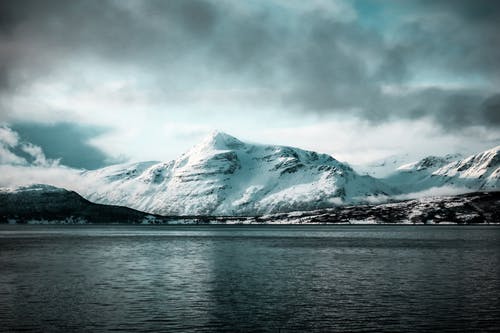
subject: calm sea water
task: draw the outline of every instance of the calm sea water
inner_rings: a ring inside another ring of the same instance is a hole
[[[500,228],[471,226],[135,226],[4,226],[0,227],[0,331],[134,331],[195,332],[216,331],[239,332],[267,331],[274,332],[347,332],[390,331],[395,332],[500,331]]]

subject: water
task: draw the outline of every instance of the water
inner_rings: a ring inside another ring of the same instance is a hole
[[[393,332],[500,331],[500,227],[471,226],[157,226],[16,226],[2,225],[0,229],[0,330],[66,331],[178,331],[199,332],[212,331],[245,332],[386,331]]]

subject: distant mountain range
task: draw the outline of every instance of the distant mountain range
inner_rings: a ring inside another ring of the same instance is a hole
[[[410,193],[444,187],[453,188],[455,193],[473,191],[477,191],[496,190],[500,189],[500,145],[489,150],[463,158],[459,155],[447,155],[443,157],[429,156],[419,161],[401,166],[393,173],[382,180],[386,183],[396,187],[403,193]]]
[[[348,205],[363,205],[415,198],[435,193],[442,193],[443,189],[454,194],[481,191],[497,191],[500,187],[500,146],[465,158],[460,155],[430,156],[419,161],[398,165],[403,159],[395,158],[389,163],[374,164],[374,168],[383,167],[384,178],[375,178],[369,174],[382,174],[380,170],[365,174],[357,172],[350,166],[328,155],[291,147],[245,143],[225,133],[215,132],[177,159],[169,162],[144,162],[112,166],[80,173],[81,181],[74,189],[87,200],[93,203],[126,207],[157,216],[257,216],[269,214],[316,210]],[[16,198],[26,206],[32,199],[26,195],[28,187],[20,190],[24,194]],[[49,197],[57,190],[53,188],[46,192],[29,192]],[[12,201],[18,189],[4,189],[2,194],[9,193]],[[69,196],[77,203],[75,193]],[[134,215],[134,221],[144,216]],[[3,205],[0,212],[6,210]]]

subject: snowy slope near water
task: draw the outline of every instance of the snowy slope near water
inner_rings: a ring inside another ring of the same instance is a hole
[[[80,192],[85,197],[94,202],[127,206],[146,212],[168,215],[251,215],[328,207],[337,204],[363,202],[368,197],[389,195],[397,193],[391,187],[369,176],[360,176],[351,167],[336,160],[328,155],[289,147],[253,144],[247,144],[225,133],[214,132],[202,142],[175,160],[167,163],[159,162],[148,162],[114,166],[94,171],[87,171],[82,174],[89,185]]]
[[[478,192],[463,195],[432,197],[373,205],[339,206],[324,209],[273,214],[252,217],[238,216],[227,217],[201,216],[167,217],[140,212],[129,208],[91,203],[74,192],[45,185],[37,185],[7,189],[0,188],[0,223],[59,224],[106,223],[177,224],[236,224],[259,224],[346,223],[355,224],[402,223],[409,224],[492,223],[500,223],[500,212],[497,208],[500,203],[500,192]]]

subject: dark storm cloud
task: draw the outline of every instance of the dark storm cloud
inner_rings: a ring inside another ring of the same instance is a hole
[[[500,25],[500,3],[496,1],[440,1],[394,2],[376,1],[355,20],[346,20],[340,15],[332,17],[319,10],[300,11],[284,2],[239,2],[188,0],[152,1],[32,1],[20,0],[14,2],[2,1],[0,7],[0,40],[3,46],[0,52],[0,89],[12,88],[36,77],[45,75],[65,61],[90,56],[107,63],[132,65],[145,72],[153,74],[159,85],[167,91],[184,80],[186,86],[196,87],[199,82],[210,82],[215,77],[220,81],[244,83],[248,86],[264,87],[277,92],[285,108],[298,112],[313,112],[321,114],[346,113],[373,121],[432,117],[445,128],[454,129],[471,125],[498,126],[496,92],[471,90],[467,85],[462,89],[429,88],[400,95],[389,95],[383,92],[382,85],[405,85],[419,72],[436,73],[446,80],[466,81],[475,77],[489,87],[499,82],[500,72]],[[375,10],[381,23],[371,20],[371,29],[362,23]],[[385,10],[389,5],[398,8],[402,20]],[[382,22],[392,22],[392,27]]]
[[[393,52],[389,65],[402,63],[407,76],[420,71],[435,72],[437,76],[441,75],[453,85],[455,80],[464,85],[464,89],[427,89],[402,97],[400,101],[407,101],[411,104],[417,100],[419,105],[406,114],[415,116],[430,115],[446,128],[453,129],[471,125],[482,125],[490,127],[500,127],[500,123],[495,102],[499,92],[494,90],[500,86],[500,36],[500,2],[484,0],[477,1],[459,0],[423,0],[415,3],[413,19],[401,24],[392,47]],[[472,90],[466,86],[468,81],[480,80],[486,88],[482,90]],[[401,111],[402,116],[406,115],[404,107]]]
[[[456,13],[464,19],[468,21],[476,21],[485,22],[487,21],[496,22],[500,14],[500,5],[498,1],[484,0],[477,0],[473,1],[467,0],[420,0],[420,4]]]
[[[409,109],[409,116],[417,118],[424,114],[429,113],[444,127],[451,130],[459,128],[467,125],[471,126],[484,124],[488,122],[480,111],[481,106],[486,98],[480,91],[466,90],[444,90],[436,88],[430,88],[419,92],[414,95],[408,97],[407,100],[413,107]],[[487,126],[498,126],[500,123],[491,123]]]
[[[0,66],[0,91],[2,91],[8,88],[9,86],[8,71],[6,67],[1,65]]]
[[[367,80],[369,76],[363,57],[351,53],[353,46],[359,53],[363,48],[368,48],[372,52],[381,53],[376,44],[370,42],[367,34],[345,23],[333,22],[327,19],[314,22],[313,18],[309,18],[311,28],[300,40],[301,49],[286,56],[290,72],[294,76],[292,93],[287,97],[290,102],[302,104],[304,108],[309,108],[320,111],[329,110],[333,108],[349,108],[359,106],[359,102],[366,103],[376,91],[375,81]]]
[[[16,74],[27,71],[36,75],[59,65],[66,60],[88,55],[114,62],[136,63],[140,66],[155,67],[162,63],[171,62],[185,53],[196,50],[197,40],[204,37],[209,31],[215,19],[216,12],[209,3],[198,1],[148,1],[139,3],[140,9],[128,8],[118,4],[126,2],[89,0],[83,1],[35,1],[22,0],[13,2],[2,2],[0,9],[3,17],[7,17],[2,26],[0,39],[3,45],[0,55],[2,62],[8,64],[12,75],[18,80],[31,79]]]
[[[500,27],[500,23],[480,25],[461,20],[457,17],[443,17],[434,19],[426,18],[408,23],[402,26],[400,31],[398,45],[400,49],[400,55],[405,58],[408,66],[423,67],[427,69],[434,68],[438,71],[452,72],[459,77],[463,75],[481,75],[486,78],[498,80],[500,59],[500,50],[497,46],[500,42],[500,38],[497,32]]]
[[[118,161],[111,161],[105,153],[88,143],[89,140],[108,131],[106,129],[93,127],[87,127],[74,124],[62,123],[52,125],[30,124],[27,123],[23,124],[13,124],[12,129],[19,133],[21,139],[32,143],[42,148],[42,149],[48,159],[60,159],[60,163],[64,165],[76,168],[95,169],[111,164]]]
[[[482,102],[480,107],[481,115],[485,121],[490,122],[496,125],[500,125],[500,94],[496,94],[491,96]]]

